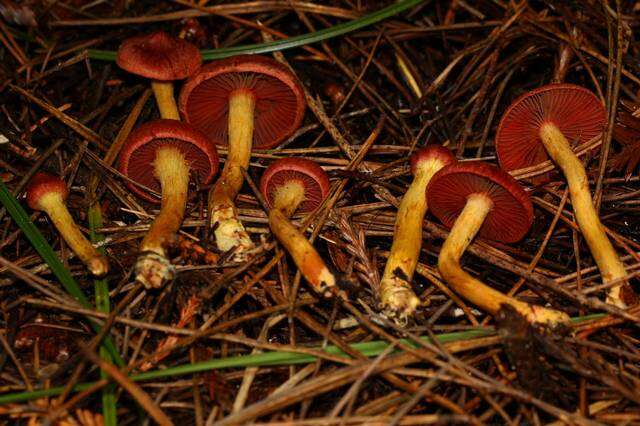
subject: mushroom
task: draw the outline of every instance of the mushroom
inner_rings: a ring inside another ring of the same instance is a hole
[[[141,251],[135,267],[136,279],[148,288],[159,288],[165,280],[173,278],[173,268],[167,258],[165,250],[166,246],[172,242],[182,222],[187,201],[190,177],[200,184],[210,183],[218,168],[218,157],[215,145],[210,139],[187,124],[176,120],[160,119],[143,124],[133,131],[124,143],[119,160],[119,170],[132,181],[145,187],[161,193],[161,209],[139,247]],[[157,198],[153,196],[136,184],[128,182],[130,189],[140,197],[151,202],[158,202]]]
[[[173,91],[173,81],[185,79],[194,73],[200,67],[202,60],[200,52],[194,45],[182,39],[173,37],[162,31],[131,37],[123,42],[117,53],[116,64],[127,71],[153,80],[151,84],[162,118],[179,120],[180,118]]]
[[[480,162],[453,163],[441,169],[432,179],[427,188],[427,202],[432,213],[446,226],[452,230],[443,245],[438,260],[438,268],[443,279],[459,294],[485,311],[495,316],[506,304],[511,307],[530,322],[552,328],[566,324],[570,317],[562,312],[523,302],[503,294],[473,277],[462,269],[459,262],[461,256],[475,236],[505,243],[518,242],[528,231],[533,221],[533,209],[529,196],[515,179],[499,168]]]
[[[207,64],[186,82],[181,92],[179,103],[181,112],[185,120],[215,140],[228,145],[228,155],[222,172],[209,194],[208,215],[211,227],[214,231],[217,247],[224,252],[234,249],[234,256],[237,261],[246,260],[247,252],[254,246],[238,217],[234,201],[243,184],[244,178],[242,170],[248,168],[252,148],[266,149],[274,147],[294,132],[303,120],[305,104],[303,90],[295,75],[286,67],[272,59],[264,57],[247,55],[234,57]]]
[[[607,236],[593,203],[589,188],[589,180],[582,162],[573,152],[572,145],[586,142],[602,133],[606,123],[606,114],[603,105],[595,94],[582,87],[568,84],[551,84],[537,89],[525,94],[512,103],[504,115],[499,125],[495,140],[496,151],[501,167],[507,171],[536,165],[551,158],[561,169],[567,181],[575,217],[601,273],[604,283],[615,281],[620,282],[608,290],[607,302],[623,308],[635,298],[633,292],[625,281],[627,275],[624,266]]]
[[[337,284],[335,278],[313,246],[297,228],[293,226],[289,219],[296,211],[303,213],[309,212],[317,208],[328,195],[330,187],[328,177],[322,168],[313,161],[300,158],[285,158],[273,162],[266,170],[262,176],[260,184],[260,189],[270,210],[268,216],[270,228],[275,236],[289,253],[300,271],[316,292],[327,297],[331,296],[333,288]]]
[[[428,207],[425,192],[426,188],[434,174],[443,167],[456,161],[454,157],[448,149],[441,146],[432,145],[423,148],[414,153],[411,158],[411,169],[414,179],[403,197],[398,210],[395,223],[394,237],[390,252],[380,284],[381,305],[387,315],[403,322],[411,315],[419,305],[420,301],[413,291],[410,282],[413,276],[418,260],[422,241],[422,223]]]
[[[108,272],[109,266],[106,256],[97,251],[93,246],[83,235],[74,221],[65,204],[68,195],[68,191],[64,181],[58,177],[45,172],[37,172],[30,181],[26,190],[26,197],[27,203],[31,209],[45,212],[53,222],[56,228],[72,250],[87,267],[93,275],[99,277],[104,275]]]

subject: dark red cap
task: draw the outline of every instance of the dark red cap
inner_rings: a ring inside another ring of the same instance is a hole
[[[181,113],[185,120],[215,140],[226,144],[228,131],[228,102],[230,93],[236,90],[245,89],[252,92],[255,97],[254,148],[272,148],[291,135],[300,125],[304,116],[305,102],[303,89],[297,78],[288,68],[276,61],[267,57],[248,55],[241,55],[206,64],[186,82],[180,94],[179,105]]]
[[[455,157],[450,150],[440,145],[429,145],[414,152],[410,160],[411,172],[415,175],[418,164],[424,161],[440,160],[444,166],[448,165],[457,161]]]
[[[260,184],[260,189],[269,207],[272,207],[273,198],[278,187],[292,181],[296,181],[302,184],[305,189],[305,201],[296,209],[300,212],[308,212],[313,210],[318,207],[327,196],[330,189],[330,185],[328,177],[324,170],[315,162],[304,158],[284,158],[273,162],[265,171],[262,176]]]
[[[54,192],[59,193],[64,201],[68,195],[68,190],[64,181],[60,177],[44,172],[37,172],[30,181],[26,189],[26,200],[29,207],[35,210],[40,210],[39,201],[42,196]]]
[[[125,143],[120,154],[118,169],[132,180],[141,184],[157,192],[161,191],[160,185],[155,177],[153,164],[156,156],[156,149],[168,145],[178,148],[185,156],[190,166],[192,178],[196,179],[202,185],[209,183],[217,172],[219,160],[215,144],[207,137],[187,124],[176,120],[162,119],[142,124],[130,134]],[[130,184],[130,189],[142,198],[152,202],[159,202],[160,200],[136,185]]]
[[[504,171],[487,163],[475,162],[459,162],[445,167],[435,174],[427,188],[427,199],[430,211],[446,226],[451,228],[466,204],[467,199],[470,195],[479,193],[491,198],[494,204],[493,208],[486,218],[479,232],[480,237],[507,243],[518,241],[526,234],[532,225],[533,217],[533,209],[529,195],[525,191],[514,178]]]
[[[604,131],[607,119],[604,106],[595,94],[585,88],[569,84],[550,84],[527,93],[516,99],[506,111],[499,124],[495,140],[495,148],[501,167],[508,171],[534,166],[549,159],[547,152],[541,141],[539,133],[541,126],[546,123],[553,123],[572,145],[585,143]]]
[[[162,31],[131,37],[123,42],[117,53],[116,64],[127,71],[148,78],[161,81],[168,81],[184,79],[195,73],[200,66],[202,61],[201,54],[197,47],[182,39],[171,36]]]

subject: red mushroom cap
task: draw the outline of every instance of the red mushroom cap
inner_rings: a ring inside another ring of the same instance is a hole
[[[487,163],[473,162],[451,164],[435,174],[427,188],[427,198],[430,211],[446,226],[451,228],[465,206],[469,195],[480,193],[490,197],[494,204],[493,208],[487,216],[479,232],[480,237],[508,243],[520,240],[530,229],[533,219],[533,208],[529,196],[516,180],[504,171]]]
[[[330,185],[328,177],[324,170],[315,162],[307,159],[299,158],[284,158],[274,162],[267,168],[262,176],[260,184],[260,190],[263,195],[268,206],[271,208],[273,204],[273,199],[277,188],[291,181],[297,181],[303,185],[305,189],[305,199],[298,208],[299,212],[308,212],[313,210],[318,207],[327,196],[330,189]]]
[[[168,81],[184,79],[195,73],[200,66],[202,61],[201,54],[197,47],[182,39],[173,37],[162,31],[131,37],[123,42],[117,53],[116,64],[127,71],[148,78],[161,81]]]
[[[430,145],[420,149],[413,153],[410,160],[411,172],[415,175],[418,164],[424,161],[440,160],[444,166],[448,165],[457,161],[455,157],[450,150],[440,145]]]
[[[266,57],[249,55],[241,55],[210,63],[204,66],[186,82],[180,94],[179,105],[181,113],[185,120],[215,140],[226,144],[228,132],[228,102],[230,93],[239,89],[251,90],[255,97],[254,147],[267,149],[277,145],[292,134],[300,125],[304,116],[305,103],[303,89],[297,78],[288,68],[274,60]]]
[[[35,210],[40,210],[39,201],[42,196],[55,192],[60,194],[63,200],[66,200],[68,194],[68,190],[66,184],[60,177],[44,172],[37,172],[30,181],[26,189],[26,200],[29,207]]]
[[[178,148],[185,156],[189,163],[192,175],[201,184],[208,184],[217,172],[219,160],[215,144],[207,137],[187,124],[176,120],[162,119],[142,124],[130,134],[125,143],[120,154],[118,169],[132,180],[160,193],[160,185],[155,176],[153,166],[158,148],[168,145]],[[161,201],[136,185],[129,184],[130,189],[143,199],[152,202]]]
[[[586,88],[569,84],[551,84],[539,88],[521,96],[512,103],[503,116],[498,128],[495,140],[495,148],[501,168],[508,171],[533,166],[550,159],[539,135],[540,127],[545,123],[554,123],[571,144],[587,142],[603,131],[607,121],[605,109],[598,97]]]

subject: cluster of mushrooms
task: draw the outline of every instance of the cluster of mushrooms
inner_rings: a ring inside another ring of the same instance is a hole
[[[161,118],[141,125],[130,134],[120,153],[118,169],[131,191],[145,201],[160,204],[160,210],[142,241],[134,272],[136,280],[148,288],[158,288],[174,277],[174,269],[167,254],[181,226],[190,197],[196,189],[209,185],[207,216],[218,250],[238,262],[248,261],[256,248],[238,215],[235,200],[241,190],[253,148],[274,148],[296,131],[304,118],[305,98],[301,84],[291,70],[273,59],[259,56],[237,56],[202,65],[199,49],[182,39],[158,32],[127,39],[118,50],[117,64],[126,71],[150,79]],[[534,218],[530,196],[508,172],[533,167],[552,159],[567,179],[574,215],[608,288],[607,302],[623,309],[636,300],[628,284],[625,267],[607,236],[591,198],[587,173],[573,149],[600,136],[607,122],[603,103],[589,90],[570,84],[550,84],[519,97],[503,115],[494,141],[500,167],[479,161],[458,161],[445,146],[427,146],[411,155],[412,180],[398,208],[392,247],[380,284],[380,306],[389,317],[403,324],[421,304],[410,284],[421,252],[423,219],[428,209],[451,231],[440,252],[437,267],[443,279],[460,295],[492,316],[508,306],[532,323],[553,327],[568,323],[569,317],[561,311],[521,301],[501,293],[466,273],[459,260],[475,236],[502,243],[516,243],[528,233]],[[345,295],[337,287],[336,277],[304,234],[289,219],[296,213],[308,213],[318,208],[332,191],[328,176],[316,162],[301,158],[287,158],[274,161],[263,174],[259,187],[268,208],[269,227],[313,289],[322,296]],[[85,239],[66,207],[67,186],[59,177],[39,172],[27,188],[27,202],[31,208],[46,212],[72,250],[96,277],[108,273],[108,260]],[[216,180],[219,160],[216,146],[226,146],[225,165]],[[173,81],[185,80],[178,99],[174,95]]]

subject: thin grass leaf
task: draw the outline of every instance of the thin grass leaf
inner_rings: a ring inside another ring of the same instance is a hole
[[[116,388],[115,384],[109,384],[102,389],[102,409],[104,424],[106,426],[117,426],[116,398]],[[110,311],[110,301],[108,283],[107,279],[96,279],[94,282],[94,288],[96,308],[99,312],[108,314]],[[90,230],[90,237],[93,244],[104,241],[104,236],[95,231],[103,225],[102,214],[100,204],[96,202],[89,207],[88,218]],[[108,362],[113,362],[112,358],[104,346],[100,346],[99,353],[101,358]],[[103,379],[108,378],[108,374],[101,369],[100,376]],[[97,249],[104,254],[105,250],[102,248]]]
[[[236,356],[218,359],[213,359],[201,362],[146,372],[129,377],[136,382],[161,379],[171,377],[175,377],[214,370],[230,368],[262,367],[269,366],[287,366],[299,364],[306,364],[316,361],[316,357],[306,354],[274,351],[255,354]],[[64,387],[55,387],[48,389],[17,393],[0,396],[0,405],[10,403],[22,402],[35,399],[59,395]],[[495,331],[488,329],[472,329],[466,331],[440,334],[436,338],[441,343],[447,343],[467,340],[495,335]],[[381,354],[390,344],[385,341],[372,341],[349,345],[367,357],[375,357]],[[342,356],[348,359],[351,358],[336,346],[328,346],[324,349],[319,347],[313,348],[318,351],[322,350],[331,355]],[[606,314],[594,314],[586,316],[573,318],[570,320],[575,324],[602,318]],[[94,383],[82,383],[73,388],[76,392],[90,388]],[[416,343],[403,338],[402,343],[414,347],[418,347]],[[432,340],[428,337],[421,337],[426,343]]]
[[[86,309],[93,309],[93,307],[83,293],[79,286],[70,273],[64,266],[58,258],[53,248],[49,245],[36,227],[31,221],[28,215],[4,184],[0,180],[0,201],[34,247],[69,294],[73,297]],[[115,346],[109,336],[106,336],[103,343],[114,361],[118,366],[124,366],[124,362],[121,358]],[[90,319],[90,324],[95,331],[99,332],[101,328],[99,324]]]
[[[402,0],[392,5],[357,19],[347,22],[335,25],[325,29],[309,33],[280,40],[258,44],[240,46],[201,51],[203,60],[213,60],[243,54],[261,54],[284,50],[302,46],[326,40],[372,25],[402,12],[421,3],[424,0]],[[90,49],[88,52],[89,58],[98,60],[115,61],[116,57],[116,52],[112,51]]]

